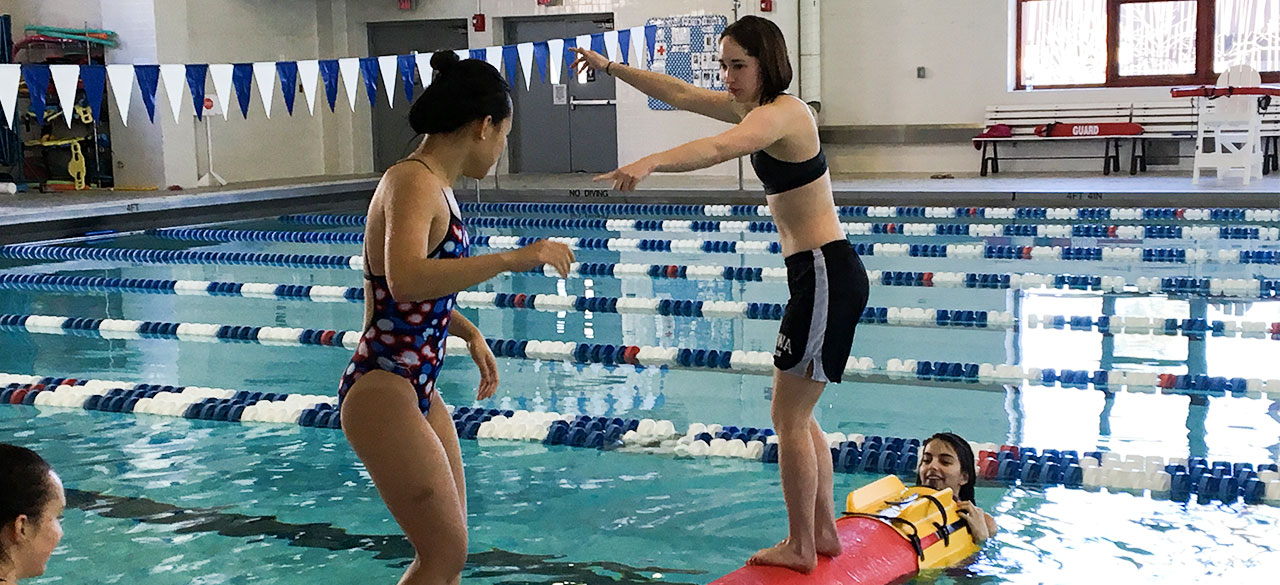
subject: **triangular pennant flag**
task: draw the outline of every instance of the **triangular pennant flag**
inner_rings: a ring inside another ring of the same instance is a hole
[[[232,77],[233,85],[236,91],[238,103],[242,113],[242,118],[247,119],[247,111],[249,107],[251,96],[250,92],[253,79],[253,65],[249,63],[238,63],[233,65],[233,73]]]
[[[316,94],[316,87],[319,76],[319,62],[316,60],[305,60],[297,62],[297,68],[299,76],[301,80],[302,91],[307,102],[310,114],[314,116],[314,110]]]
[[[550,51],[548,42],[542,41],[533,43],[533,60],[541,76],[543,83],[547,83],[547,77],[548,63]]]
[[[509,86],[514,87],[519,63],[519,56],[518,51],[515,45],[504,45],[502,49],[503,66]]]
[[[483,61],[486,60],[486,54],[487,52],[485,48],[478,48],[474,49],[469,49],[469,58]]]
[[[619,32],[615,30],[603,33],[603,42],[607,55],[611,61],[620,61]]]
[[[516,46],[520,66],[525,82],[527,92],[529,90],[533,74],[534,48],[533,43],[521,43]]]
[[[432,80],[432,69],[430,65],[431,53],[417,53],[414,55],[419,77],[424,88],[428,86]]]
[[[646,25],[644,28],[644,34],[647,52],[651,61],[653,59],[656,41],[657,27],[656,25]]]
[[[645,69],[648,69],[648,63],[645,59],[645,26],[638,26],[630,29],[629,34],[632,44],[632,61],[631,65]]]
[[[359,58],[359,63],[361,71],[364,78],[364,84],[371,108],[375,106],[378,91],[377,86],[378,64],[377,58],[371,57]]]
[[[487,47],[485,50],[485,60],[492,66],[500,72],[502,71],[502,47],[498,46],[493,47]]]
[[[590,46],[592,51],[602,54],[607,54],[607,51],[603,33],[595,33],[590,36]]]
[[[547,41],[548,49],[548,68],[551,84],[560,84],[561,80],[562,67],[562,63],[568,43],[562,39],[552,39]]]
[[[358,58],[343,58],[338,60],[338,65],[340,70],[343,83],[349,101],[350,109],[354,112],[357,93],[357,86],[359,79],[359,74],[360,64]]]
[[[382,76],[384,90],[387,96],[388,102],[390,107],[394,108],[394,100],[397,75],[398,61],[396,55],[388,55],[376,57],[378,68]]]
[[[50,70],[48,65],[22,65],[22,72],[29,92],[31,113],[35,115],[38,121],[43,122],[48,88],[50,81]]]
[[[7,128],[15,127],[18,116],[15,109],[21,74],[21,66],[17,64],[0,64],[0,107],[3,111]]]
[[[188,64],[186,67],[186,76],[187,84],[191,94],[194,109],[199,120],[203,120],[203,115],[205,96],[206,81],[208,70],[208,64]]]
[[[138,82],[143,102],[148,114],[149,120],[154,124],[155,104],[155,99],[158,88],[160,67],[157,65],[135,65],[134,69]]]
[[[101,104],[105,93],[106,73],[105,67],[101,65],[82,65],[80,71],[80,76],[84,88],[86,101],[91,111],[94,120],[100,119],[101,111]]]
[[[339,64],[337,60],[319,60],[317,64],[325,89],[326,97],[332,113],[336,106],[337,88],[339,76]]]
[[[407,102],[411,104],[413,100],[414,87],[416,83],[415,76],[415,55],[397,55],[398,70],[400,75],[402,88]]]
[[[79,65],[56,64],[50,66],[50,71],[57,96],[68,128],[71,126],[75,103],[79,74]]]
[[[567,80],[572,80],[575,76],[572,68],[572,64],[578,55],[571,50],[579,46],[576,38],[567,38],[562,40],[564,44],[563,57],[563,65],[568,71]]]
[[[276,67],[280,80],[282,92],[288,114],[292,117],[297,88],[297,81],[299,69],[297,62],[291,61],[281,61],[276,63]]]
[[[106,66],[107,74],[122,122],[126,127],[131,103],[133,81],[135,77],[134,66],[126,64],[113,64]]]
[[[631,29],[623,29],[617,32],[617,44],[620,50],[621,58],[622,63],[630,65],[630,61]]]
[[[210,64],[210,74],[213,79],[215,94],[220,104],[221,114],[224,119],[226,119],[231,97],[232,85],[232,79],[234,68],[232,64]]]
[[[270,119],[275,86],[276,76],[276,68],[274,62],[255,62],[252,66],[256,85],[257,85],[267,118]]]
[[[174,117],[175,123],[179,123],[183,93],[183,87],[186,73],[185,66],[180,64],[164,64],[160,66],[160,77],[164,84],[167,97]]]

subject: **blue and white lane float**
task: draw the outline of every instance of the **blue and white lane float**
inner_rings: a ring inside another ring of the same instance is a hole
[[[1084,370],[1029,367],[1011,364],[974,363],[892,358],[879,367],[872,358],[851,356],[843,373],[848,377],[868,382],[943,385],[984,389],[984,385],[1015,384],[1139,393],[1190,394],[1257,399],[1280,399],[1280,379],[1268,379],[1110,370]],[[95,335],[115,339],[159,338],[203,342],[251,342],[274,345],[343,347],[352,351],[359,343],[360,332],[292,328],[78,318],[38,315],[0,315],[0,329],[20,329],[35,333]],[[773,357],[771,352],[649,346],[541,340],[485,339],[496,357],[619,366],[652,367],[756,375],[773,375]],[[452,335],[445,340],[450,354],[466,350],[466,342]]]
[[[837,206],[839,217],[916,218],[970,218],[1005,219],[1162,221],[1176,223],[1209,222],[1280,222],[1280,210],[1257,208],[1182,208],[1162,207],[1109,208],[991,207],[859,206]],[[619,204],[517,203],[461,203],[460,210],[465,214],[488,213],[536,214],[606,217],[620,216],[671,217],[771,217],[768,205]],[[352,218],[361,216],[333,216],[352,223],[323,223],[318,225],[360,225]],[[307,219],[316,215],[300,214],[298,223],[308,223]]]
[[[965,236],[979,238],[1031,237],[1053,238],[1110,239],[1137,241],[1148,239],[1217,240],[1250,240],[1273,241],[1280,240],[1280,228],[1249,226],[1139,226],[1092,224],[1043,225],[1035,224],[906,223],[843,222],[842,227],[849,236],[898,235],[909,237]],[[543,229],[579,232],[583,231],[693,233],[778,233],[776,223],[769,221],[670,220],[655,220],[470,216],[466,221],[469,227],[481,229]],[[365,216],[284,216],[279,218],[286,223],[341,226],[364,224]]]
[[[1114,246],[1027,246],[972,244],[948,244],[862,243],[854,246],[861,256],[869,256],[1040,261],[1049,260],[1132,263],[1136,262],[1174,264],[1203,263],[1280,265],[1280,250],[1262,249],[1236,249],[1212,251],[1202,248],[1161,248]],[[559,242],[577,250],[590,250],[692,253],[781,254],[781,244],[775,241],[611,238],[495,236],[472,236],[472,246],[505,249],[522,247],[543,239]],[[364,234],[357,232],[317,232],[274,230],[240,230],[189,228],[148,229],[148,235],[167,239],[214,242],[253,241],[340,244],[361,244]]]
[[[978,457],[973,472],[985,484],[1097,489],[1185,501],[1194,494],[1199,503],[1267,503],[1280,505],[1280,473],[1275,463],[1235,463],[1198,458],[1131,455],[1067,450],[1029,448],[989,443],[970,443]],[[337,429],[342,424],[333,396],[271,393],[8,374],[0,374],[0,404],[23,404],[46,408],[69,408],[178,417],[225,422],[290,424]],[[777,463],[777,438],[771,429],[692,422],[682,436],[671,421],[566,415],[545,411],[518,411],[448,406],[460,439],[538,441],[545,444],[598,449],[623,449],[633,452],[692,458],[719,457]],[[835,471],[850,473],[913,475],[921,440],[835,432],[826,435]]]
[[[1050,288],[1147,294],[1156,293],[1195,296],[1270,298],[1280,296],[1280,279],[1261,278],[1233,279],[1186,277],[1140,277],[1131,283],[1122,276],[1103,276],[1083,274],[950,272],[870,270],[869,275],[872,286],[944,287],[996,289],[1019,289]],[[33,260],[88,260],[164,264],[264,265],[282,267],[363,270],[363,256],[242,253],[189,250],[166,251],[143,249],[93,248],[38,245],[0,245],[0,257]],[[617,263],[573,263],[570,273],[585,277],[604,276],[623,278],[723,280],[743,282],[786,282],[786,272],[784,267],[762,267]],[[552,268],[545,267],[518,274],[538,274],[556,277]],[[875,250],[867,244],[862,250],[868,255]]]
[[[1280,323],[1228,320],[1182,319],[1136,316],[1097,316],[1029,315],[1019,323],[1012,312],[958,309],[930,309],[915,307],[870,307],[864,309],[860,322],[871,325],[1006,330],[1038,328],[1120,334],[1171,335],[1280,339]],[[80,290],[279,299],[318,302],[363,302],[364,289],[352,287],[173,280],[0,273],[0,289],[29,289],[47,291],[75,291]],[[575,311],[584,312],[765,320],[781,320],[784,304],[737,301],[711,301],[630,297],[623,298],[564,295],[463,291],[458,294],[458,305],[464,308],[526,309],[547,312]]]

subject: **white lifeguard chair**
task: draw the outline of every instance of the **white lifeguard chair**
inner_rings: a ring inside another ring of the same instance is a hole
[[[1199,183],[1201,169],[1210,168],[1215,170],[1219,180],[1233,173],[1241,173],[1244,185],[1262,177],[1263,153],[1261,136],[1262,116],[1258,109],[1258,95],[1231,95],[1213,98],[1197,97],[1197,136],[1193,172],[1193,183]],[[1217,83],[1218,88],[1255,88],[1261,84],[1261,75],[1248,65],[1236,65],[1221,74]]]

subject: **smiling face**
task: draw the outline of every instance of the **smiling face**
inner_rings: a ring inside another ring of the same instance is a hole
[[[921,457],[918,472],[918,482],[922,485],[938,490],[950,488],[955,496],[959,497],[962,486],[969,481],[969,474],[963,470],[960,459],[955,450],[947,441],[936,439],[930,441],[922,447]]]
[[[725,37],[720,40],[720,66],[722,78],[727,89],[735,101],[740,103],[755,104],[759,103],[761,93],[762,79],[759,60],[749,55],[744,48],[730,37]]]

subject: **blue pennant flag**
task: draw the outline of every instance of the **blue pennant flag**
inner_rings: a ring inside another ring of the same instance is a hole
[[[411,104],[413,100],[414,87],[416,83],[416,60],[414,55],[397,55],[397,66],[406,100]],[[391,91],[389,87],[386,91]]]
[[[549,64],[549,47],[548,43],[543,41],[533,43],[533,55],[535,66],[538,70],[541,76],[543,83],[547,83],[547,79]]]
[[[646,47],[650,62],[652,62],[654,54],[657,30],[657,25],[646,25],[644,31],[646,43]]]
[[[358,59],[364,81],[365,88],[369,99],[371,108],[375,107],[378,93],[377,86],[377,80],[379,69],[379,65],[376,57],[367,57]]]
[[[486,48],[479,48],[477,49],[470,49],[469,52],[470,58],[473,59],[484,61],[486,60]]]
[[[323,81],[327,100],[332,113],[335,109],[338,86],[339,66],[336,59],[318,61],[320,75]]]
[[[203,116],[206,82],[208,68],[208,64],[186,64],[186,79],[193,101],[194,108],[198,119],[202,120]]]
[[[43,124],[48,90],[50,84],[51,72],[47,65],[22,65],[21,69],[30,97],[30,110],[40,124]]]
[[[106,75],[106,68],[102,65],[82,65],[80,73],[84,88],[87,103],[91,110],[94,119],[98,120],[101,116],[101,104],[105,93]]]
[[[253,72],[253,65],[250,63],[238,63],[233,65],[233,74],[232,79],[243,118],[247,119],[247,111],[249,107],[251,95],[250,92],[252,84]]]
[[[518,51],[515,45],[504,45],[502,49],[502,54],[504,66],[506,70],[506,77],[510,86],[514,87],[516,84],[517,71],[519,70],[519,56]]]
[[[297,88],[298,67],[296,61],[281,61],[276,63],[277,72],[281,81],[281,87],[288,113],[292,116]]]
[[[607,51],[605,45],[604,37],[603,33],[595,33],[591,35],[591,50],[607,56]]]
[[[569,68],[577,56],[578,55],[571,50],[577,47],[577,42],[576,38],[567,38],[563,40],[564,44],[563,53],[563,67]],[[572,70],[570,73],[570,77],[572,77]]]
[[[134,67],[144,104],[148,113],[149,118],[154,124],[155,100],[159,79],[159,65],[135,65]]]
[[[621,59],[624,64],[630,65],[629,55],[631,43],[631,29],[623,29],[618,32],[618,37]]]

